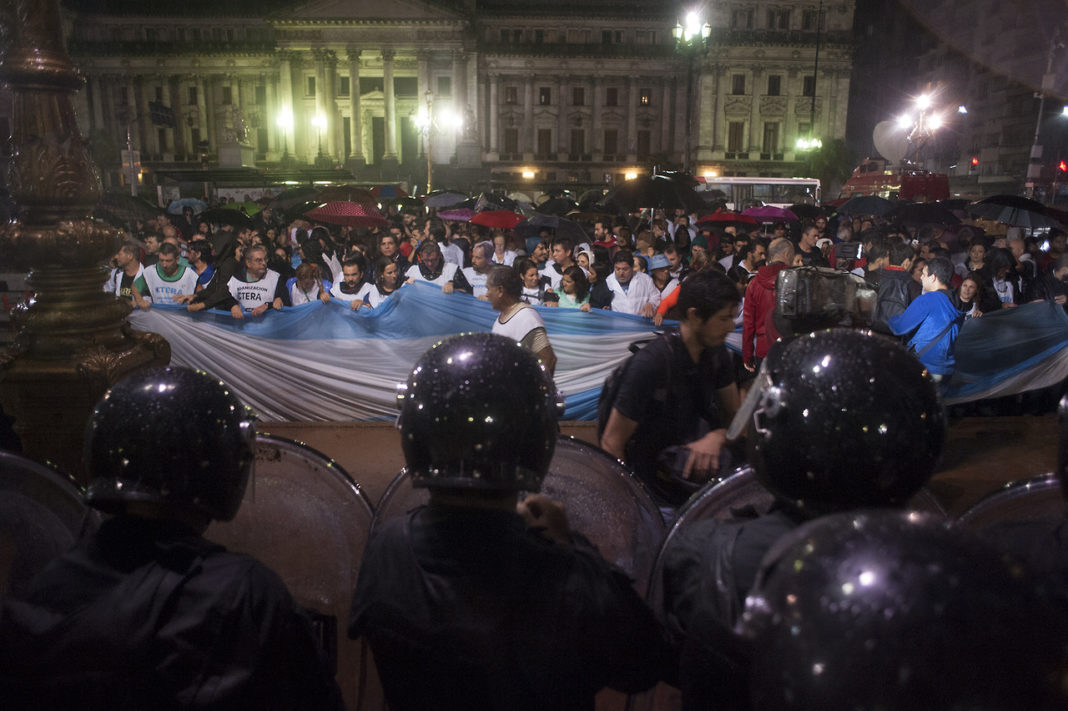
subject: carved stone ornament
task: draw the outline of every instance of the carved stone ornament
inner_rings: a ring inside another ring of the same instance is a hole
[[[742,95],[727,95],[725,102],[725,113],[729,116],[748,116],[751,112],[751,97]]]
[[[785,116],[787,108],[787,101],[786,97],[778,96],[762,96],[760,102],[760,111],[762,116],[769,117]]]
[[[800,97],[795,100],[794,114],[800,116],[808,116],[812,114],[812,97]],[[818,118],[821,114],[822,108],[822,100],[819,96],[815,98],[815,114]]]
[[[8,185],[18,209],[18,219],[0,227],[0,263],[10,269],[29,270],[28,283],[35,293],[32,300],[11,312],[18,331],[14,346],[0,354],[0,401],[6,414],[13,416],[25,455],[43,461],[50,460],[75,476],[81,476],[81,443],[87,416],[103,392],[126,373],[137,368],[165,365],[170,359],[170,346],[158,335],[135,332],[125,320],[132,306],[102,290],[109,271],[106,264],[123,240],[115,229],[90,217],[101,194],[100,177],[78,128],[70,97],[84,82],[67,55],[62,40],[57,0],[11,0],[0,7],[0,49],[0,80],[11,86],[12,114]]]

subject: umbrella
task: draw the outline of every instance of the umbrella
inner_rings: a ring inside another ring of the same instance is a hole
[[[761,223],[767,223],[781,221],[798,221],[799,219],[794,213],[788,210],[768,205],[750,208],[742,212],[742,215],[751,217]]]
[[[917,225],[930,224],[948,226],[960,224],[960,220],[949,210],[939,203],[919,203],[901,202],[888,213],[889,218],[903,224]]]
[[[126,194],[104,193],[94,210],[94,215],[102,219],[113,220],[124,223],[124,222],[143,221],[156,218],[161,212],[160,208],[140,198]]]
[[[315,196],[321,189],[310,186],[301,186],[282,191],[271,201],[270,206],[274,209],[281,212],[285,212],[298,205],[314,200]]]
[[[818,206],[809,204],[794,204],[786,208],[801,219],[814,219],[824,215],[824,209]]]
[[[208,205],[200,199],[192,197],[175,199],[168,205],[167,210],[168,214],[181,215],[186,206],[192,207],[194,214],[198,214],[209,208]]]
[[[1062,224],[1046,212],[1046,208],[1039,202],[1018,196],[1008,195],[997,195],[974,203],[965,209],[970,215],[1009,225],[1029,228],[1058,227]]]
[[[553,215],[536,214],[515,225],[515,232],[520,238],[536,237],[542,228],[552,228],[556,237],[569,237],[576,244],[587,241],[591,239],[577,222]]]
[[[629,180],[614,188],[604,197],[604,204],[628,212],[634,212],[643,208],[656,208],[671,210],[680,208],[690,211],[698,211],[704,207],[704,203],[693,189],[679,182],[663,176],[640,176],[634,179]]]
[[[258,203],[249,201],[250,202],[239,202],[229,203],[220,206],[220,209],[226,209],[237,210],[245,213],[246,215],[251,216],[260,212],[261,208]]]
[[[470,208],[451,208],[453,209],[438,212],[436,216],[443,220],[467,222],[476,214],[474,210]]]
[[[759,224],[756,219],[748,215],[731,212],[717,212],[712,214],[700,217],[697,221],[697,225],[708,225],[724,227],[731,225],[737,226],[750,227]]]
[[[850,198],[837,207],[837,213],[852,216],[863,215],[882,216],[887,214],[894,208],[894,203],[884,198],[873,195],[861,195]]]
[[[440,208],[444,208],[454,206],[468,199],[467,195],[462,193],[450,191],[441,190],[432,192],[425,197],[424,201],[425,207]]]
[[[508,198],[518,203],[533,203],[533,199],[525,193],[517,191],[507,194]]]
[[[246,215],[239,210],[220,208],[213,208],[200,213],[199,219],[211,223],[232,225],[236,228],[241,229],[251,228],[253,224],[252,220]]]
[[[603,212],[591,211],[574,211],[566,215],[566,218],[573,221],[579,221],[593,223],[598,221],[611,222],[618,219],[618,215]]]
[[[506,229],[510,229],[516,226],[524,217],[514,212],[507,210],[492,210],[477,213],[469,220],[471,224],[475,224],[493,228]]]
[[[313,220],[330,224],[360,227],[386,226],[388,222],[374,207],[350,201],[332,201],[307,212],[306,216]]]
[[[372,191],[365,188],[354,185],[341,185],[337,186],[328,186],[318,191],[314,196],[314,200],[323,203],[335,201],[347,201],[368,204],[376,204],[378,201]]]
[[[498,193],[488,192],[484,192],[475,197],[471,205],[460,205],[464,207],[471,207],[478,212],[500,210],[508,210],[512,211],[517,210],[519,206],[516,201],[508,197]]]
[[[589,212],[592,207],[601,204],[606,192],[604,189],[599,188],[586,191],[580,195],[578,199],[579,209],[585,212]]]
[[[398,185],[389,184],[376,186],[371,189],[371,192],[376,199],[381,200],[387,200],[395,198],[399,198],[408,197],[408,193]]]
[[[545,201],[534,208],[536,212],[548,215],[562,216],[577,209],[578,205],[576,202],[568,197],[557,197]]]

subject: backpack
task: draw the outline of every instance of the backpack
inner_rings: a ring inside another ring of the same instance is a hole
[[[606,378],[602,386],[598,401],[597,417],[598,425],[597,431],[598,443],[602,437],[625,375],[636,355],[641,349],[658,338],[662,338],[666,341],[671,338],[671,332],[657,332],[653,338],[648,338],[632,342],[628,348],[631,354],[626,360],[615,368]],[[670,372],[671,360],[669,357],[665,368],[659,369],[658,384],[670,382]],[[657,392],[666,392],[666,387],[660,387]]]

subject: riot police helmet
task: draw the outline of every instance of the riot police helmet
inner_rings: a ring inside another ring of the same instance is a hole
[[[557,431],[558,395],[551,378],[538,358],[511,339],[489,333],[472,333],[451,337],[430,348],[418,361],[398,395],[400,410],[398,421],[407,468],[414,486],[507,491],[511,490],[538,491],[554,453]]]
[[[180,366],[136,372],[113,386],[96,405],[88,422],[84,445],[84,460],[89,479],[87,503],[107,513],[151,512],[160,518],[178,514],[193,514],[209,520],[231,521],[239,508],[254,461],[255,430],[253,417],[227,385],[206,372]]]

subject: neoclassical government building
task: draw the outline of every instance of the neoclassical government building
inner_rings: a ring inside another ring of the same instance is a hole
[[[471,187],[563,184],[594,186],[655,167],[685,167],[696,174],[793,176],[804,171],[797,138],[844,138],[851,66],[854,0],[719,1],[700,7],[653,0],[390,0],[344,0],[150,3],[121,0],[70,0],[63,10],[70,53],[88,81],[79,96],[79,121],[111,183],[125,180],[120,163],[128,147],[139,155],[143,181],[215,179],[224,176],[351,171],[356,179],[425,182],[429,154],[436,186],[459,181]]]

